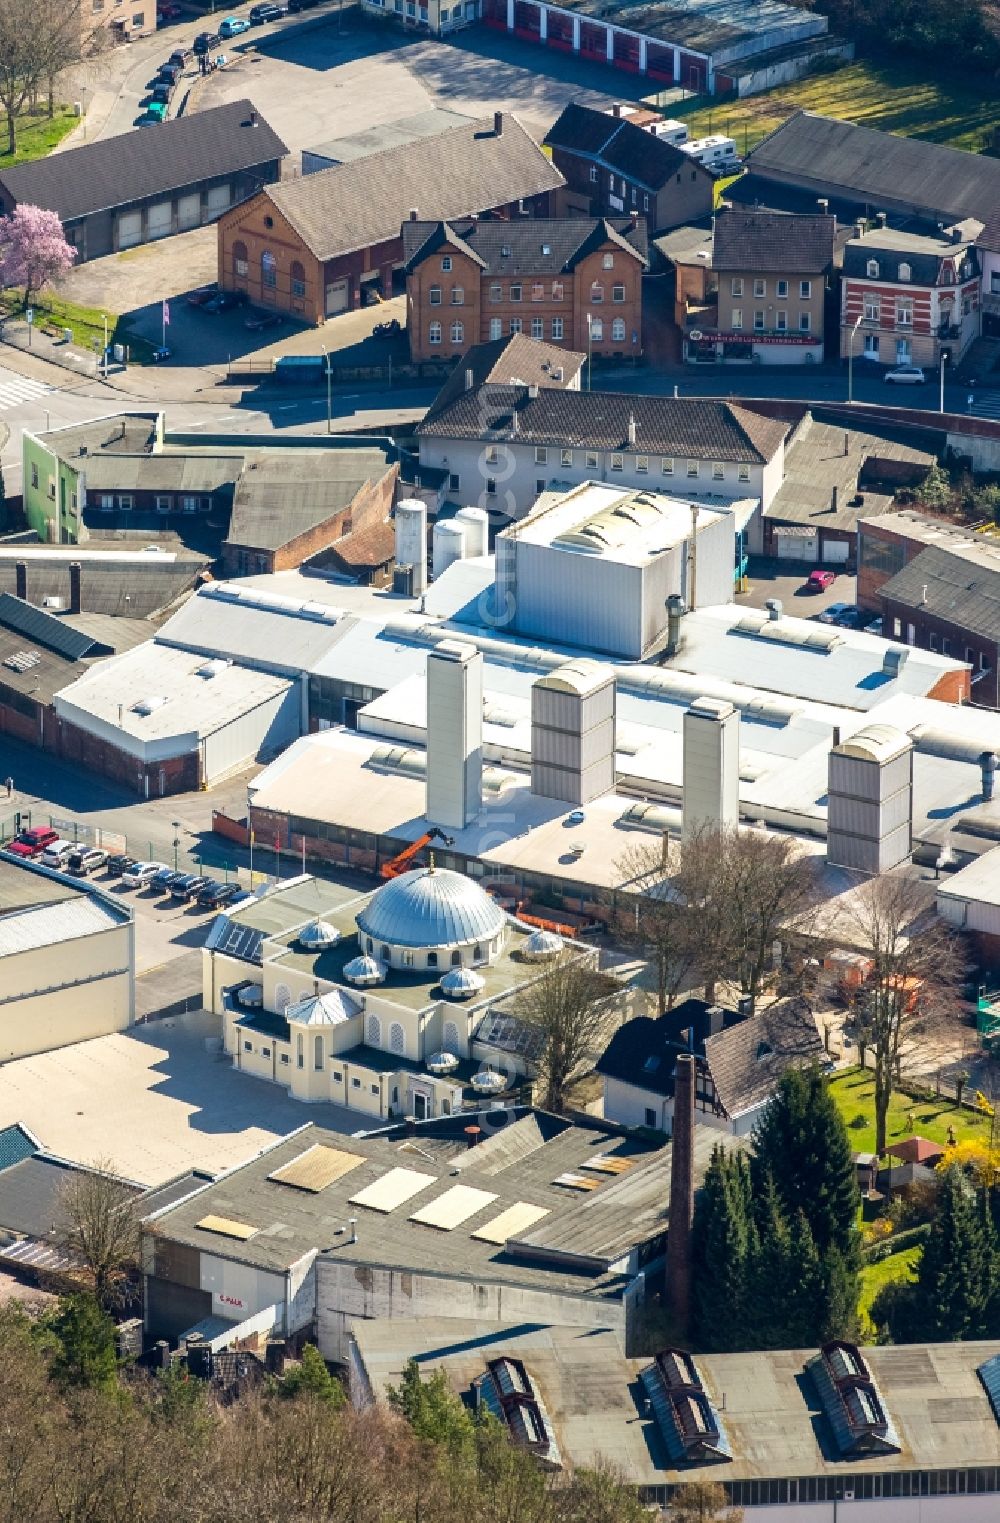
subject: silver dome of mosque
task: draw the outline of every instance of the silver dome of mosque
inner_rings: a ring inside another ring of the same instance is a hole
[[[506,914],[477,883],[463,874],[430,866],[408,872],[380,887],[357,917],[359,931],[377,941],[390,945],[416,948],[459,947],[466,944],[488,942],[501,933],[506,926]]]

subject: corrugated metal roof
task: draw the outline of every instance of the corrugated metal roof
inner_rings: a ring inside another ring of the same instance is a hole
[[[14,955],[50,945],[56,945],[80,936],[96,933],[123,924],[129,913],[123,908],[120,916],[115,914],[112,907],[94,896],[84,895],[76,898],[0,916],[0,957]]]
[[[296,673],[316,670],[334,645],[341,641],[358,620],[327,604],[310,604],[228,584],[212,584],[198,590],[159,630],[156,643],[257,664],[271,670]]]

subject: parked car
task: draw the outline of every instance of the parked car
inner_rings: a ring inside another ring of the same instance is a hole
[[[319,0],[288,0],[288,9],[289,13],[296,13],[313,8],[319,3]]]
[[[251,313],[245,320],[245,327],[252,331],[260,331],[272,327],[282,325],[285,321],[284,315],[277,312],[263,312],[257,311]]]
[[[62,869],[70,853],[77,843],[68,839],[58,837],[46,846],[41,855],[40,861],[43,866],[53,869]]]
[[[243,18],[231,16],[225,18],[219,26],[219,36],[223,38],[230,38],[241,34],[250,29],[250,22]]]
[[[158,25],[178,20],[181,16],[181,7],[172,0],[161,0],[156,9]]]
[[[218,287],[215,283],[195,289],[188,293],[185,298],[186,302],[193,306],[204,306],[218,295]]]
[[[125,871],[135,865],[135,860],[126,853],[116,853],[109,856],[106,863],[107,871],[111,877],[121,877]]]
[[[66,870],[76,876],[87,876],[104,866],[107,862],[108,854],[105,850],[98,848],[77,848],[69,854],[66,863]]]
[[[39,826],[20,832],[5,850],[16,856],[32,859],[38,858],[51,843],[59,839],[57,831],[50,827]]]
[[[245,291],[237,290],[223,290],[218,292],[203,306],[206,312],[214,314],[246,305],[249,297]]]
[[[196,36],[193,43],[193,51],[195,55],[200,55],[208,53],[220,40],[217,33],[203,31]]]
[[[145,116],[142,125],[149,125],[162,123],[166,119],[167,111],[166,103],[154,99],[147,107]]]
[[[242,898],[249,896],[237,883],[219,884],[214,885],[214,891],[210,897],[205,889],[199,895],[199,903],[207,908],[217,909],[232,905]]]
[[[168,61],[169,65],[183,69],[191,59],[193,50],[185,47],[177,47],[171,54]]]
[[[836,620],[837,626],[846,629],[861,630],[867,616],[855,605],[848,605]]]
[[[218,897],[225,889],[227,885],[221,880],[207,879],[195,897],[199,907],[205,909],[213,909],[217,907]]]
[[[817,615],[819,621],[827,624],[836,625],[841,623],[845,615],[851,611],[852,605],[842,602],[834,602],[828,606]]]
[[[174,881],[187,875],[168,866],[163,866],[153,877],[150,887],[160,893],[167,893],[171,888]]]
[[[153,88],[150,104],[162,104],[165,109],[168,106],[173,92],[173,84],[160,82]]]
[[[921,367],[909,364],[904,364],[887,371],[883,378],[885,383],[902,384],[924,384],[926,380],[925,372]]]
[[[130,888],[150,887],[155,877],[167,864],[157,861],[144,861],[131,864],[122,876],[123,887]]]
[[[258,25],[268,23],[280,19],[285,12],[285,8],[281,5],[274,3],[265,3],[253,6],[249,13],[249,21],[251,25]]]
[[[185,903],[197,895],[209,880],[205,876],[194,874],[181,875],[179,880],[173,883],[170,890],[171,898]]]
[[[864,632],[882,637],[883,631],[883,620],[880,615],[864,625]]]
[[[173,62],[169,62],[159,68],[156,83],[166,83],[172,86],[176,84],[183,72],[182,66]]]
[[[835,581],[835,573],[826,569],[814,569],[807,578],[806,590],[813,593],[823,592],[832,586]]]
[[[170,359],[171,353],[170,348],[165,346],[159,346],[152,351],[151,358],[152,363],[162,363]]]

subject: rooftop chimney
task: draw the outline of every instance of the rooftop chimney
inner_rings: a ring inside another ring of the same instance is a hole
[[[677,654],[680,648],[682,639],[682,621],[685,610],[683,601],[679,594],[670,594],[666,600],[667,614],[667,640],[664,652],[665,657],[669,658]]]
[[[628,441],[630,445],[635,445],[637,437],[637,427],[634,414],[630,412],[628,427]]]
[[[834,484],[831,491],[831,499],[829,509],[830,513],[837,513],[839,504],[839,489],[838,485]]]
[[[502,136],[503,132],[503,113],[497,110],[494,114],[494,134],[498,137]]]
[[[865,235],[866,227],[864,220],[859,219],[855,224],[855,235],[857,238],[861,238]]]
[[[355,1245],[358,1241],[357,1226],[357,1218],[352,1216],[349,1220],[349,1225],[351,1230],[350,1243]]]
[[[666,1263],[666,1300],[672,1311],[676,1338],[682,1342],[686,1337],[690,1314],[690,1242],[693,1217],[694,1184],[695,1058],[689,1052],[678,1056],[675,1073],[670,1190]]]
[[[765,607],[770,621],[777,621],[782,617],[783,609],[782,603],[779,599],[774,598],[765,600]]]
[[[27,563],[23,561],[17,561],[15,565],[15,593],[18,598],[27,601]]]
[[[481,1134],[481,1129],[478,1125],[474,1124],[463,1129],[467,1139],[467,1148],[471,1149],[477,1145]]]
[[[982,776],[982,802],[989,802],[993,799],[997,758],[993,752],[985,751],[980,755],[980,761]]]
[[[887,215],[885,211],[878,211],[876,214],[876,223],[878,227],[884,229],[887,224]]]
[[[71,614],[79,614],[82,610],[82,567],[80,562],[72,562],[69,567],[70,591],[70,599],[69,610]]]
[[[613,104],[612,112],[613,116],[620,119],[623,115],[623,105],[617,102]]]
[[[474,383],[474,372],[471,367],[466,369],[464,378],[466,391],[473,389]]]
[[[954,244],[959,244],[963,242],[965,237],[964,230],[959,224],[950,229],[951,242]]]
[[[922,584],[921,590],[920,605],[922,606],[926,604],[928,599],[928,588],[929,584]]]
[[[818,198],[817,204],[821,213],[826,214],[829,212],[829,200],[826,198]]]
[[[409,211],[409,220],[415,223],[418,219],[418,208],[411,208]]]
[[[258,118],[256,108],[251,105],[249,115],[249,125],[253,127],[257,125]]]

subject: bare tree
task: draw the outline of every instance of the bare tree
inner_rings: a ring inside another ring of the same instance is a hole
[[[43,88],[47,91],[49,116],[54,111],[54,82],[60,72],[106,42],[106,29],[102,27],[88,28],[81,18],[81,7],[66,0],[0,0],[0,104],[7,118],[7,152],[13,156],[17,148],[17,118],[29,102],[34,107]]]
[[[671,1010],[678,995],[694,975],[699,965],[699,940],[697,926],[685,900],[668,880],[671,861],[668,837],[664,834],[660,842],[640,838],[631,845],[616,864],[623,888],[623,899],[617,918],[617,929],[623,941],[634,946],[648,959],[655,973],[659,1012]]]
[[[118,1303],[127,1273],[138,1258],[140,1239],[140,1221],[134,1205],[135,1191],[115,1175],[111,1161],[102,1158],[90,1168],[69,1171],[59,1196],[57,1229],[64,1246],[80,1260],[87,1279],[99,1304],[106,1310]]]
[[[669,1517],[672,1523],[742,1523],[744,1516],[743,1508],[730,1507],[725,1489],[720,1483],[709,1480],[699,1479],[680,1486],[675,1490],[669,1506]]]
[[[749,829],[705,827],[683,845],[680,870],[673,884],[689,906],[696,932],[699,967],[706,986],[706,998],[712,999],[718,978],[730,980],[755,1006],[774,961],[775,944],[781,942],[783,952],[816,929],[815,917],[819,899],[817,861],[791,836]]]
[[[901,1063],[909,1047],[929,1027],[956,1015],[964,957],[958,937],[935,912],[933,888],[927,882],[903,875],[883,875],[864,882],[854,894],[846,912],[855,939],[873,963],[872,973],[854,996],[858,1021],[874,1057],[876,1153],[885,1151],[888,1113],[894,1083],[898,1081]]]
[[[608,997],[619,988],[615,980],[601,973],[580,956],[566,952],[518,995],[515,1011],[520,1018],[537,1027],[543,1036],[544,1044],[539,1069],[544,1088],[545,1109],[561,1112],[565,1105],[565,1089],[572,1075],[591,1054],[609,1019]]]

